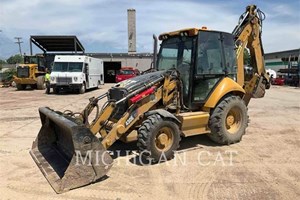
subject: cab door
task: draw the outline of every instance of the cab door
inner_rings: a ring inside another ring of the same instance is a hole
[[[193,84],[192,99],[192,108],[199,109],[204,103],[218,83],[226,76],[230,76],[235,73],[236,65],[233,37],[232,34],[209,31],[199,31],[198,37],[196,59],[194,78]]]
[[[84,67],[84,71],[86,83],[86,88],[89,88],[89,81],[90,83],[89,78],[90,78],[89,75],[89,67],[88,63],[85,63]]]

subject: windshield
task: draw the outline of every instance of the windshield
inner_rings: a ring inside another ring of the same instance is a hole
[[[24,63],[27,64],[37,64],[39,66],[45,66],[45,64],[43,58],[44,57],[34,56],[24,56]]]
[[[120,70],[118,74],[121,75],[130,75],[134,74],[134,71],[132,70]]]
[[[183,95],[184,101],[188,100],[189,85],[190,73],[193,51],[193,41],[195,37],[173,37],[171,38],[162,42],[160,52],[158,58],[158,70],[166,70],[174,68],[177,69],[180,74],[181,79],[183,84]]]
[[[55,62],[52,70],[54,72],[82,72],[83,63],[77,62]]]
[[[171,38],[162,42],[160,52],[158,58],[158,69],[161,70],[166,70],[174,68],[178,69],[179,68],[183,66],[181,65],[186,65],[190,66],[191,62],[192,50],[192,42],[194,37],[173,37]]]
[[[37,57],[25,56],[24,59],[24,63],[27,64],[38,64],[38,60]]]

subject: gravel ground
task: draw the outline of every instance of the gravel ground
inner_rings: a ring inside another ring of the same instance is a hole
[[[79,112],[88,102],[88,98],[102,94],[112,85],[108,84],[97,90],[90,91],[82,95],[74,94],[46,95],[44,91],[34,90],[18,91],[14,88],[0,88],[0,195],[0,199],[299,199],[300,191],[300,89],[285,87],[272,87],[263,99],[253,99],[249,106],[250,123],[245,135],[240,143],[228,146],[219,146],[212,142],[204,135],[190,137],[182,139],[181,146],[174,159],[164,163],[148,166],[144,166],[137,162],[136,143],[124,144],[117,142],[111,148],[115,150],[132,150],[129,155],[121,155],[114,160],[115,164],[110,171],[106,180],[99,182],[58,195],[52,189],[37,167],[29,154],[30,147],[41,126],[38,113],[38,107],[45,106],[62,111],[68,109]]]

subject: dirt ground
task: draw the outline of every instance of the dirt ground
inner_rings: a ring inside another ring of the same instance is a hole
[[[204,135],[182,139],[180,148],[173,160],[160,164],[144,166],[135,160],[137,156],[135,142],[127,146],[117,142],[112,149],[133,150],[129,155],[121,155],[114,160],[115,164],[110,171],[106,180],[99,182],[58,195],[52,189],[30,156],[29,151],[34,140],[41,126],[38,113],[38,107],[45,106],[62,111],[68,109],[79,112],[87,103],[89,97],[97,96],[105,92],[112,85],[106,85],[101,89],[90,91],[82,95],[75,94],[45,95],[44,91],[34,90],[18,91],[14,88],[0,88],[0,199],[300,199],[300,89],[273,86],[267,93],[265,98],[252,100],[249,106],[250,123],[245,136],[240,143],[228,146],[220,146],[213,143]]]

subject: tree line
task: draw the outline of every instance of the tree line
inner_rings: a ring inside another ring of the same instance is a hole
[[[23,61],[23,57],[19,54],[15,55],[14,55],[10,57],[6,60],[0,59],[0,63],[1,65],[6,64],[13,64],[22,63]]]
[[[21,55],[17,54],[18,55],[14,55],[10,57],[6,60],[4,60],[0,59],[0,70],[1,70],[4,64],[12,64],[23,63],[23,57]],[[2,82],[11,82],[13,78],[14,75],[16,75],[16,69],[14,68],[6,70],[5,70],[2,75]]]

